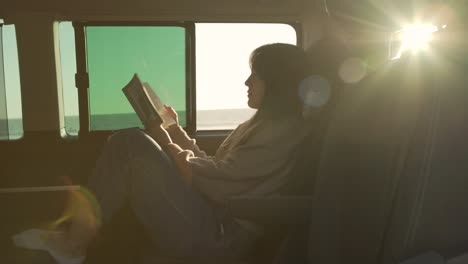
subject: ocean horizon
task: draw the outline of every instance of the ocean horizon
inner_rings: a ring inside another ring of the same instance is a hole
[[[197,130],[229,130],[234,128],[241,123],[249,119],[256,111],[252,109],[219,109],[215,110],[197,110]],[[90,131],[115,130],[133,127],[143,127],[140,121],[135,113],[128,113],[124,114],[92,115],[90,119]],[[22,137],[23,133],[23,126],[22,119],[18,118],[14,119],[9,119],[8,121],[0,119],[0,140],[17,139]],[[79,116],[65,116],[65,131],[70,135],[77,135],[79,130]],[[179,123],[184,126],[186,122],[185,117],[185,112],[178,112],[179,116]]]

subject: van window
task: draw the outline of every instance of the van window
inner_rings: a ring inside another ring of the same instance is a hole
[[[76,62],[75,42],[75,38],[72,23],[70,22],[59,22],[59,44],[62,81],[62,96],[64,111],[64,116],[65,132],[70,135],[77,135],[79,130],[79,119],[78,96],[78,92],[75,84]]]
[[[111,130],[142,125],[121,89],[131,80],[134,73],[138,73],[141,80],[149,83],[163,101],[173,106],[178,112],[181,125],[185,125],[186,80],[185,75],[186,62],[185,51],[185,29],[180,27],[140,26],[131,27],[111,26],[87,27],[86,34],[87,59],[89,78],[89,92],[90,130]]]
[[[86,60],[89,79],[89,121],[91,131],[104,130],[114,130],[132,127],[143,127],[121,89],[129,82],[135,72],[140,78],[151,85],[163,102],[172,105],[178,112],[181,125],[185,125],[186,91],[186,78],[185,31],[184,27],[170,26],[86,26],[85,34],[86,44]],[[75,117],[78,112],[76,91],[64,92],[66,111],[66,131],[70,134],[76,134],[78,127],[78,118]],[[70,52],[65,49],[75,50],[72,44],[73,28],[70,24],[61,23],[60,31],[61,47],[62,68],[71,61],[76,61],[76,56],[67,58],[63,55]],[[74,68],[68,64],[69,72],[63,71],[64,89],[72,90],[76,68],[76,63]],[[70,82],[67,86],[64,82]]]
[[[255,111],[247,107],[247,89],[244,83],[250,73],[249,63],[248,61],[250,53],[256,48],[265,44],[279,42],[296,44],[297,38],[295,29],[288,24],[266,23],[196,23],[196,82],[197,130],[221,130],[232,129],[253,115]]]
[[[18,56],[15,29],[14,25],[2,25],[3,21],[0,20],[0,140],[12,140],[21,138],[23,134],[22,110],[20,84]]]
[[[280,42],[296,44],[298,35],[292,25],[276,23],[185,23],[184,26],[150,25],[137,26],[131,25],[85,25],[86,55],[87,70],[89,78],[89,88],[88,95],[90,130],[113,130],[142,125],[121,90],[134,74],[138,73],[142,80],[148,82],[165,103],[175,108],[179,115],[179,121],[182,126],[191,125],[190,130],[223,130],[232,129],[241,122],[247,120],[255,111],[247,107],[247,91],[244,82],[250,73],[248,59],[251,52],[259,46],[269,43]],[[79,130],[78,94],[75,83],[76,63],[76,53],[74,29],[71,22],[60,22],[59,35],[62,66],[62,80],[66,133],[76,135]],[[196,116],[196,124],[188,121],[189,112]],[[189,40],[190,31],[195,33],[195,44]],[[188,74],[196,73],[196,84]],[[186,53],[194,46],[195,54]],[[189,30],[186,25],[193,25]]]

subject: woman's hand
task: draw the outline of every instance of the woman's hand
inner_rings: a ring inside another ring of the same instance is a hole
[[[167,145],[172,142],[168,132],[162,127],[162,124],[157,125],[155,124],[149,124],[145,126],[148,134],[162,147]]]
[[[170,106],[166,105],[164,105],[164,108],[167,113],[175,122],[178,127],[179,124],[178,119],[178,115],[176,111]]]

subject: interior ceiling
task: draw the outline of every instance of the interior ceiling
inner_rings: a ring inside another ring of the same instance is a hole
[[[427,22],[431,16],[436,16],[449,10],[459,14],[464,14],[468,9],[468,1],[464,0],[352,0],[348,1],[344,0],[326,0],[328,8],[333,15],[340,18],[350,20],[373,27],[382,28],[399,28],[404,24],[411,23],[419,19],[423,22]],[[465,10],[464,13],[460,9]]]
[[[205,18],[240,19],[247,18],[254,20],[263,16],[269,19],[282,16],[297,17],[301,15],[324,14],[326,5],[331,15],[340,19],[348,20],[346,23],[355,22],[379,29],[395,27],[405,19],[411,19],[420,10],[429,4],[466,1],[467,0],[0,0],[0,16],[7,17],[19,13],[52,13],[58,16],[70,17],[83,16],[100,16],[105,15],[117,17],[156,17],[169,18],[173,17],[183,19],[201,20]]]
[[[305,8],[311,8],[315,9],[316,4],[313,2],[322,2],[319,0],[72,0],[0,0],[1,4],[0,15],[33,12],[43,12],[61,14],[88,15],[86,14],[123,15],[140,15],[144,16],[153,15],[179,15],[189,14],[195,17],[198,15],[257,15],[294,15],[301,14]]]

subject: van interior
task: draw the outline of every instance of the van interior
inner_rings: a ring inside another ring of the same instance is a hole
[[[61,1],[3,0],[0,5],[0,244],[0,263],[55,263],[45,252],[26,250],[13,246],[12,235],[32,227],[45,228],[60,217],[69,200],[69,190],[75,186],[85,186],[106,139],[115,131],[129,127],[142,126],[120,90],[136,71],[151,84],[163,100],[175,108],[185,129],[208,154],[212,154],[236,125],[253,115],[245,104],[249,51],[260,45],[273,42],[285,42],[298,45],[308,51],[320,40],[331,39],[342,44],[335,49],[338,54],[345,47],[349,55],[335,72],[342,80],[342,87],[331,87],[332,99],[308,125],[314,128],[303,144],[300,161],[293,177],[298,188],[293,191],[269,197],[244,196],[234,197],[229,201],[229,211],[237,218],[257,222],[265,227],[265,234],[248,258],[232,262],[215,259],[212,263],[466,263],[468,259],[468,136],[467,39],[462,31],[467,22],[468,5],[461,0],[352,0],[191,0],[101,0]],[[102,231],[90,249],[85,263],[201,263],[194,259],[164,259],[151,250],[144,230],[127,207]],[[331,54],[315,55],[311,50],[311,57],[318,65]]]

